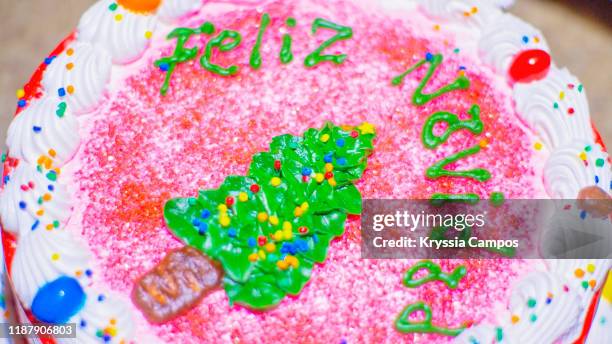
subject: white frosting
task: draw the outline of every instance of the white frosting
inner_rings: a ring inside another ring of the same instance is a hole
[[[571,287],[566,291],[562,288],[563,282],[559,277],[549,272],[534,272],[524,278],[514,287],[510,301],[509,309],[511,314],[519,318],[515,324],[508,323],[504,328],[504,337],[508,338],[507,342],[526,343],[551,343],[563,336],[577,321],[581,310],[580,303],[580,297]],[[535,302],[535,305],[530,305],[530,302]],[[550,296],[550,303],[546,302]]]
[[[142,55],[149,44],[150,38],[146,36],[153,32],[156,22],[156,17],[152,15],[144,15],[133,13],[119,6],[113,12],[109,7],[115,2],[111,0],[100,0],[85,12],[81,18],[77,30],[77,39],[81,42],[88,42],[99,45],[106,49],[111,54],[113,63],[122,64],[129,63],[137,59]]]
[[[607,192],[610,192],[611,171],[607,153],[603,152],[600,146],[591,142],[581,139],[577,139],[569,144],[558,148],[551,154],[544,168],[544,180],[546,189],[549,195],[554,198],[565,199],[575,199],[582,188],[589,186],[597,185]],[[602,167],[597,166],[598,161],[603,163]],[[591,148],[587,153],[587,147]],[[586,161],[581,159],[586,157]]]
[[[478,48],[484,61],[494,67],[497,72],[505,76],[515,55],[521,51],[531,49],[540,49],[549,52],[549,49],[540,31],[529,24],[510,14],[504,14],[487,23],[489,24],[482,31],[482,35],[478,42]],[[526,36],[527,42],[523,40]]]
[[[104,331],[105,329],[114,328],[114,334],[107,343],[114,343],[129,342],[134,339],[135,325],[130,307],[131,302],[111,294],[97,292],[93,290],[89,290],[87,300],[84,309],[67,322],[72,323],[76,323],[77,327],[76,337],[78,344],[98,344],[105,341],[96,335],[98,330]],[[59,343],[71,343],[69,339],[60,339]],[[105,295],[103,300],[98,299],[98,295]]]
[[[45,72],[41,83],[48,94],[57,95],[60,88],[67,90],[70,85],[74,90],[72,94],[68,93],[63,97],[75,114],[80,114],[92,111],[97,107],[102,100],[108,83],[110,79],[112,65],[110,56],[106,50],[88,43],[78,42],[74,42],[63,52],[56,57],[51,63]],[[67,55],[70,50],[71,56]]]
[[[498,9],[494,4],[489,1],[475,0],[419,0],[419,6],[429,15],[438,18],[455,21],[479,28],[482,28],[486,26],[502,13]]]
[[[480,343],[484,344],[493,343],[496,337],[496,330],[493,326],[487,325],[476,325],[467,329],[462,332],[458,336],[454,338],[453,343],[460,344],[471,344]]]
[[[586,342],[586,344],[609,344],[612,331],[612,300],[606,300],[605,298],[601,298],[598,305]]]
[[[79,145],[78,121],[67,107],[62,116],[60,107],[61,100],[54,96],[46,96],[41,99],[34,100],[24,111],[14,118],[8,130],[6,143],[10,152],[11,156],[24,160],[31,164],[36,164],[41,155],[48,155],[51,148],[56,152],[55,163],[60,167],[72,157]]]
[[[158,17],[165,22],[172,22],[186,15],[194,12],[198,10],[202,2],[201,0],[164,0],[161,5],[157,13]]]
[[[580,89],[580,82],[565,69],[559,69],[552,67],[547,76],[542,80],[526,84],[517,83],[514,87],[514,96],[518,114],[539,136],[549,149],[557,148],[577,138],[589,140],[593,138],[593,132],[591,127],[588,103],[584,89]]]
[[[612,259],[566,259],[562,260],[552,259],[545,260],[550,271],[564,278],[582,298],[581,305],[583,309],[587,308],[591,301],[593,294],[605,283],[608,271],[612,266]],[[595,281],[595,287],[584,288],[582,283],[591,281]],[[583,275],[577,274],[579,270]],[[591,272],[589,268],[594,268]]]
[[[26,307],[31,307],[34,298],[39,288],[63,275],[79,278],[86,278],[85,273],[91,257],[87,248],[76,241],[72,234],[64,230],[47,230],[40,228],[29,235],[19,239],[12,265],[11,274],[16,293]]]
[[[2,219],[2,224],[4,229],[22,236],[29,234],[36,223],[36,228],[43,230],[48,225],[57,220],[61,223],[65,223],[71,214],[72,204],[66,186],[49,180],[44,173],[38,171],[36,167],[22,160],[13,172],[9,173],[9,180],[0,196],[0,215]],[[51,195],[51,200],[39,203],[39,199],[46,194]],[[20,209],[20,202],[25,202],[26,209]],[[42,209],[44,213],[40,215],[36,213]],[[49,185],[53,187],[53,191],[49,191]],[[22,187],[28,187],[24,191]]]

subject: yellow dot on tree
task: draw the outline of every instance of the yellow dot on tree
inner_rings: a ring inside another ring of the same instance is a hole
[[[257,216],[258,221],[261,222],[265,222],[268,218],[268,214],[264,212],[259,212]]]
[[[278,177],[273,177],[272,179],[271,177],[270,184],[275,187],[276,187],[280,185],[281,183],[281,179]]]
[[[245,192],[240,192],[238,198],[240,202],[246,202],[248,199],[248,194]]]

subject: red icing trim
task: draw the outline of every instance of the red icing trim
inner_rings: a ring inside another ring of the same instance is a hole
[[[35,71],[31,77],[28,83],[25,84],[23,88],[25,92],[24,99],[29,103],[31,100],[36,99],[42,96],[42,90],[41,83],[43,75],[48,65],[43,62],[39,66]],[[76,32],[73,32],[60,43],[47,57],[53,57],[58,55],[66,49],[66,46],[74,40],[76,36]],[[25,107],[21,108],[17,107],[16,111],[16,115],[20,113]]]
[[[586,315],[584,324],[581,332],[580,337],[573,342],[573,344],[582,344],[586,343],[586,340],[590,331],[591,326],[594,318],[598,303],[601,292],[601,287],[593,296]]]

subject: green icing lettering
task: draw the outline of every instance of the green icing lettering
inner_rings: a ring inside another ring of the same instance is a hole
[[[475,104],[469,109],[468,114],[472,116],[469,119],[461,121],[457,115],[449,112],[437,112],[431,115],[426,121],[422,130],[422,141],[425,147],[432,149],[447,141],[450,136],[455,132],[462,129],[466,129],[476,135],[482,133],[483,129],[483,123],[480,119],[480,107]],[[442,122],[447,123],[447,128],[441,136],[437,136],[433,133],[436,124]]]
[[[403,73],[391,80],[393,85],[397,85],[401,84],[405,77],[428,62],[429,64],[429,68],[425,76],[421,81],[417,88],[414,90],[412,101],[414,105],[421,106],[434,99],[446,93],[460,89],[466,89],[469,87],[470,83],[469,79],[462,74],[451,83],[442,87],[430,94],[424,94],[423,90],[443,60],[443,56],[439,53],[434,55],[429,55],[424,59],[418,62]]]
[[[250,64],[253,69],[259,69],[262,63],[262,59],[260,50],[263,36],[267,28],[270,23],[270,17],[268,13],[264,13],[262,16],[258,33],[255,43],[250,56]]]
[[[460,265],[449,274],[444,273],[439,265],[429,260],[422,260],[413,265],[406,273],[403,281],[404,285],[410,288],[415,288],[432,281],[441,281],[452,289],[456,289],[460,280],[466,275],[467,271],[466,266]],[[416,273],[423,269],[428,271],[427,275],[421,278],[415,280],[413,278]]]
[[[481,198],[476,194],[472,193],[460,194],[452,194],[434,193],[429,200],[432,205],[442,205],[446,203],[458,203],[477,204]]]
[[[447,336],[458,336],[464,329],[463,327],[459,328],[447,328],[432,324],[432,311],[430,306],[423,302],[419,301],[405,307],[398,317],[395,322],[395,326],[397,330],[403,333],[434,333]],[[425,318],[421,321],[413,321],[409,319],[410,315],[417,312],[424,312]]]
[[[481,182],[485,182],[491,178],[490,172],[484,169],[480,168],[464,171],[453,171],[445,169],[446,166],[466,157],[480,152],[481,146],[477,144],[476,145],[442,159],[430,167],[426,171],[426,176],[431,179],[436,179],[442,177],[450,177],[471,178]]]
[[[281,63],[285,64],[289,63],[293,60],[292,45],[292,39],[291,35],[287,33],[283,35],[282,40],[282,45],[280,53],[280,59]],[[295,27],[297,23],[295,19],[291,17],[287,19],[286,23],[289,28]]]
[[[155,61],[154,65],[159,68],[163,68],[166,72],[165,79],[160,91],[162,95],[166,94],[168,90],[171,77],[177,64],[185,62],[196,58],[198,51],[198,47],[185,48],[185,45],[191,36],[199,34],[203,34],[210,35],[214,33],[215,29],[213,24],[209,22],[206,22],[197,28],[175,28],[167,37],[167,39],[172,39],[176,38],[176,45],[172,56],[163,57]]]
[[[226,68],[212,63],[210,61],[212,54],[214,48],[218,48],[220,52],[227,52],[237,47],[241,42],[242,38],[239,32],[230,30],[224,30],[218,35],[210,40],[206,45],[204,53],[200,59],[200,63],[202,67],[216,74],[223,76],[229,76],[234,75],[238,72],[239,66],[233,65]],[[229,43],[224,41],[229,40]]]
[[[305,58],[304,63],[306,67],[313,67],[322,62],[329,61],[339,65],[346,60],[347,56],[346,54],[329,55],[322,55],[322,51],[339,41],[350,39],[353,34],[352,28],[336,24],[327,20],[320,18],[314,20],[312,27],[312,33],[316,35],[318,28],[323,28],[333,30],[337,32],[337,34],[324,42],[310,54]]]

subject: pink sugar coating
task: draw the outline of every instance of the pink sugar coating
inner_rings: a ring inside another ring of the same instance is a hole
[[[477,62],[451,51],[455,47],[419,38],[408,22],[361,11],[346,5],[324,6],[316,10],[273,3],[262,8],[273,17],[262,48],[263,64],[257,72],[248,67],[248,59],[258,28],[261,11],[247,10],[232,16],[206,16],[219,28],[230,28],[241,32],[244,41],[236,51],[214,54],[214,61],[220,65],[238,64],[241,70],[236,77],[219,77],[204,70],[196,60],[177,66],[168,96],[158,95],[165,74],[148,62],[145,68],[127,80],[127,85],[104,105],[78,157],[85,167],[75,174],[81,196],[87,203],[81,225],[85,237],[96,256],[99,270],[95,275],[114,290],[129,296],[134,280],[161,259],[167,251],[182,245],[164,226],[162,207],[168,198],[194,196],[198,190],[217,187],[228,174],[245,174],[253,154],[266,148],[272,137],[285,133],[299,134],[309,127],[319,127],[326,121],[355,125],[367,120],[376,125],[378,135],[365,177],[356,184],[365,198],[428,198],[433,192],[475,192],[485,199],[492,191],[501,191],[509,198],[532,198],[539,182],[535,177],[530,148],[531,137],[518,126],[515,111],[507,107],[509,93],[495,90],[493,76]],[[436,282],[414,289],[405,288],[400,281],[413,260],[360,260],[359,217],[350,217],[345,235],[331,243],[327,263],[315,267],[312,278],[299,296],[287,298],[268,312],[254,312],[239,306],[230,307],[223,291],[215,292],[187,314],[163,325],[140,329],[141,333],[151,331],[168,342],[301,342],[305,343],[374,342],[446,342],[446,337],[424,334],[401,334],[393,328],[394,319],[408,303],[423,300],[432,306],[434,324],[451,327],[493,319],[493,307],[507,299],[509,286],[520,270],[529,269],[528,262],[504,260],[441,261],[444,271],[464,263],[469,272],[456,291]],[[391,86],[390,80],[428,53],[443,52],[445,61],[426,90],[433,90],[456,78],[459,66],[466,66],[471,88],[446,94],[422,107],[414,107],[409,99],[425,69],[415,72],[399,87]],[[464,116],[472,103],[479,103],[486,131],[479,137],[461,131],[435,151],[424,149],[420,141],[420,130],[428,115],[444,109]],[[484,184],[464,179],[427,180],[424,176],[425,169],[441,158],[477,143],[486,137],[490,145],[480,153],[460,162],[458,168],[485,166],[494,177]],[[324,30],[315,36],[309,34],[311,22],[317,15],[354,28],[353,39],[335,44],[328,53],[347,52],[348,60],[339,66],[326,63],[306,70],[302,59],[332,33]],[[292,30],[295,60],[286,66],[279,63],[280,29],[289,15],[297,18],[298,26]],[[197,16],[184,26],[198,26],[204,20]],[[206,37],[192,41],[201,47]],[[160,50],[166,55],[172,46]]]

